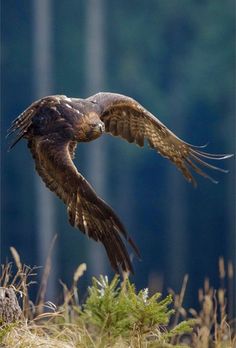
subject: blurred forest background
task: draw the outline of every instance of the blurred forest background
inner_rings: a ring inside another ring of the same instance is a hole
[[[46,190],[35,173],[34,164],[24,140],[8,153],[5,135],[11,121],[36,99],[48,94],[62,94],[75,97],[86,97],[99,91],[110,91],[129,95],[137,100],[184,140],[198,146],[210,142],[206,151],[214,153],[235,153],[235,2],[231,0],[133,1],[95,0],[31,0],[17,1],[10,0],[1,2],[1,56],[2,60],[1,119],[2,162],[1,199],[1,263],[10,258],[9,247],[14,246],[28,265],[43,265],[53,236],[58,235],[53,252],[53,268],[47,297],[54,301],[60,288],[58,278],[69,284],[77,264],[87,262],[88,273],[81,281],[82,293],[90,281],[91,275],[101,273],[113,275],[103,248],[69,226],[64,205],[50,192]],[[191,187],[172,164],[147,148],[142,149],[107,135],[93,143],[79,145],[75,162],[77,166],[101,195],[116,211],[141,250],[143,261],[134,260],[135,273],[133,280],[139,288],[149,285],[153,290],[180,289],[184,274],[189,273],[187,293],[187,305],[192,305],[198,289],[207,275],[217,287],[218,279],[217,263],[220,256],[235,263],[235,159],[225,161],[222,166],[230,170],[229,174],[211,173],[220,183],[217,185],[198,177],[198,189]]]

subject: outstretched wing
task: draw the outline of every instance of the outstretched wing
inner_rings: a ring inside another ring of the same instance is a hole
[[[133,99],[123,95],[111,93],[99,93],[86,100],[99,104],[101,108],[101,119],[105,124],[106,132],[115,136],[119,136],[131,143],[135,143],[140,146],[144,146],[145,139],[150,146],[162,155],[172,161],[181,171],[187,180],[195,185],[197,184],[191,173],[190,168],[198,174],[207,178],[213,182],[217,182],[201,169],[199,165],[224,172],[228,172],[223,169],[206,162],[202,159],[219,160],[225,159],[233,155],[225,155],[211,154],[198,150],[202,147],[197,147],[189,144],[181,140],[153,115]]]
[[[131,262],[125,246],[122,240],[122,236],[131,244],[136,253],[139,253],[132,240],[128,236],[123,225],[113,211],[103,200],[98,197],[93,189],[81,174],[77,170],[72,160],[75,144],[74,142],[65,141],[60,138],[55,139],[55,134],[54,137],[46,136],[35,137],[27,142],[32,153],[36,163],[36,169],[48,188],[57,194],[64,202],[67,206],[68,215],[71,225],[78,228],[84,233],[95,240],[100,242],[104,245],[112,266],[117,273],[120,267],[125,271],[133,272]]]

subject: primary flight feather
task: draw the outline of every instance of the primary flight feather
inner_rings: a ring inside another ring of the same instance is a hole
[[[226,171],[207,162],[203,159],[218,160],[225,159],[232,156],[207,153],[181,140],[148,111],[132,98],[118,94],[104,92],[96,94],[86,99],[70,98],[63,95],[47,96],[31,104],[11,125],[8,135],[17,132],[15,140],[10,147],[11,148],[22,138],[27,139],[29,148],[35,161],[37,171],[48,188],[55,193],[66,205],[70,224],[79,229],[90,237],[104,245],[113,269],[118,272],[120,266],[123,271],[133,272],[131,261],[123,240],[126,239],[131,245],[137,255],[139,255],[139,251],[132,240],[128,235],[122,223],[114,212],[96,193],[88,182],[78,171],[73,162],[74,155],[77,143],[91,141],[101,136],[103,132],[122,137],[129,142],[144,146],[145,139],[151,147],[174,163],[188,181],[195,185],[196,183],[191,170],[215,182],[215,180],[202,170],[200,166],[206,167],[224,172]]]

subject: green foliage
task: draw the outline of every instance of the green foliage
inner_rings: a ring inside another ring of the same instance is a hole
[[[69,290],[64,284],[64,302],[58,311],[51,312],[53,307],[51,305],[49,313],[43,313],[37,316],[31,322],[23,321],[13,324],[7,326],[3,324],[0,328],[0,340],[6,347],[15,346],[15,343],[20,339],[21,343],[20,347],[25,347],[29,346],[36,347],[35,342],[39,339],[41,346],[70,347],[97,347],[101,348],[110,347],[132,347],[167,348],[178,347],[179,338],[183,335],[192,331],[193,321],[183,321],[171,329],[170,320],[175,311],[171,309],[172,303],[172,296],[170,295],[162,300],[160,292],[150,296],[147,288],[140,291],[136,291],[135,286],[126,278],[122,283],[117,274],[110,283],[107,276],[100,276],[99,279],[93,278],[92,286],[88,289],[89,294],[84,304],[80,307],[78,303],[78,297],[76,284]]]
[[[99,279],[93,278],[93,284],[89,289],[89,295],[85,303],[81,312],[81,316],[84,322],[94,329],[94,332],[114,338],[121,336],[127,338],[133,336],[140,340],[146,339],[153,343],[162,342],[162,344],[170,342],[171,338],[178,336],[191,331],[191,325],[194,323],[185,321],[181,323],[174,328],[168,331],[167,326],[170,322],[170,317],[175,311],[169,307],[172,303],[172,298],[170,295],[161,300],[161,294],[157,293],[150,297],[147,288],[137,292],[134,285],[128,279],[121,283],[118,276],[115,276],[113,280],[109,283],[107,276],[100,276]]]
[[[187,321],[183,321],[181,322],[172,329],[169,332],[165,333],[165,337],[172,338],[177,335],[180,335],[184,333],[188,333],[192,332],[192,326],[196,324],[196,321],[194,320],[189,320]]]

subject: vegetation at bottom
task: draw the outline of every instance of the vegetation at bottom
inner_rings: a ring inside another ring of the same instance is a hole
[[[180,347],[206,348],[210,347],[219,348],[235,348],[236,341],[233,322],[228,322],[226,290],[222,288],[216,290],[210,287],[209,281],[205,281],[204,288],[199,290],[200,312],[193,309],[187,311],[183,307],[183,302],[187,281],[187,275],[184,279],[180,294],[171,293],[167,297],[163,298],[160,292],[150,296],[148,288],[138,291],[125,273],[122,280],[117,274],[110,282],[107,276],[92,279],[92,284],[88,289],[88,295],[85,301],[81,304],[78,293],[78,282],[87,268],[85,264],[80,265],[75,272],[71,288],[62,283],[63,295],[63,302],[58,306],[44,300],[48,277],[50,276],[50,256],[47,261],[36,302],[32,303],[29,296],[29,289],[37,270],[22,264],[19,255],[14,248],[10,248],[18,270],[13,273],[13,263],[8,263],[1,266],[0,287],[0,347],[53,347],[57,348],[88,347],[97,347],[101,348],[112,347],[147,347],[151,348]],[[220,259],[220,277],[226,277],[223,260]],[[228,276],[233,277],[233,270],[231,262],[228,266]]]

